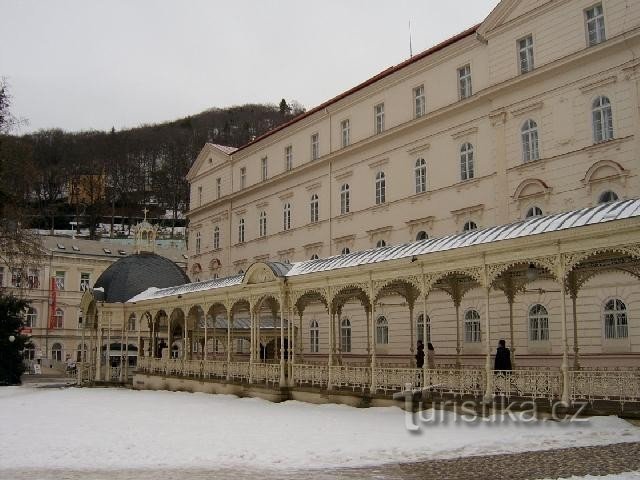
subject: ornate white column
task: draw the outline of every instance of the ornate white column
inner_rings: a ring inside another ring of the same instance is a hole
[[[328,362],[330,367],[334,365],[335,341],[335,312],[331,311],[330,315],[329,334],[330,345],[329,346],[329,358]]]
[[[283,304],[283,297],[281,294],[279,297],[279,307],[280,329],[280,387],[285,387],[286,385],[285,367],[284,346],[284,327]]]
[[[570,392],[569,385],[568,345],[567,323],[566,314],[566,301],[565,282],[566,276],[563,256],[560,253],[559,258],[559,278],[561,294],[561,318],[562,340],[563,353],[562,356],[561,370],[563,381],[561,400],[565,405],[569,405]]]
[[[101,381],[101,364],[102,358],[101,351],[103,340],[103,330],[101,327],[100,322],[98,326],[97,332],[96,353],[95,381]],[[100,315],[102,318],[102,313]]]
[[[484,398],[485,402],[491,402],[493,398],[493,368],[491,364],[491,351],[492,353],[491,337],[490,302],[490,286],[486,286],[485,306],[486,318],[485,324],[486,338],[485,370],[486,376],[486,389]]]
[[[204,343],[202,357],[204,361],[208,361],[208,310],[204,312]],[[215,326],[215,316],[212,315],[213,319]],[[215,349],[215,344],[214,347]]]
[[[373,395],[376,391],[376,376],[375,372],[376,366],[376,345],[377,341],[376,337],[375,314],[375,304],[373,301],[370,305],[370,323],[371,339],[370,337],[371,345],[371,380],[370,391]]]
[[[256,335],[255,322],[255,313],[250,309],[250,332],[251,336],[250,347],[250,354],[249,377],[249,383],[252,383],[253,377],[253,365],[255,361],[255,339]]]
[[[414,354],[415,350],[414,341],[414,324],[415,326],[414,317],[414,301],[412,300],[408,302],[409,310],[410,344],[410,352],[411,356],[410,363],[410,367],[416,368],[416,359]],[[424,337],[425,348],[426,346],[426,337]],[[426,320],[426,317],[423,317],[423,321]]]

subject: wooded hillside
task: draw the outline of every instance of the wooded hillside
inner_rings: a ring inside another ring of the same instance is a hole
[[[162,216],[168,210],[172,211],[172,218],[166,222],[174,226],[180,223],[178,212],[185,212],[188,208],[188,186],[184,178],[191,164],[204,144],[208,142],[238,147],[303,112],[303,108],[295,101],[291,107],[283,98],[279,105],[251,104],[222,109],[214,108],[196,115],[174,121],[124,130],[71,132],[55,129],[19,136],[0,133],[0,190],[20,213],[20,221],[24,227],[51,229],[69,228],[69,223],[78,220],[89,228],[91,238],[97,237],[96,226],[99,222],[110,223],[113,218],[125,217],[130,224],[140,217],[144,207],[150,208],[152,217]]]

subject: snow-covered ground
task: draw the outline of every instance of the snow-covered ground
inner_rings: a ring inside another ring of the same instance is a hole
[[[0,393],[0,470],[25,468],[114,470],[128,468],[319,468],[374,465],[385,463],[603,444],[626,441],[640,441],[640,429],[616,417],[596,417],[584,422],[562,424],[554,421],[516,422],[453,422],[450,414],[445,415],[447,421],[421,425],[420,433],[410,433],[405,427],[405,412],[395,407],[360,409],[335,405],[312,405],[299,402],[271,403],[260,400],[227,396],[173,392],[134,391],[120,389],[53,389],[22,387],[2,387]]]

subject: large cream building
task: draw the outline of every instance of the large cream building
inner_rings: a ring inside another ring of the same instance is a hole
[[[571,0],[529,1],[503,0],[481,24],[388,70],[238,149],[206,144],[188,174],[191,192],[188,270],[194,282],[157,289],[144,282],[115,302],[107,302],[115,283],[85,291],[80,305],[89,322],[95,368],[79,380],[124,379],[124,374],[100,353],[128,324],[135,325],[138,349],[144,356],[132,381],[135,388],[183,389],[319,401],[364,402],[417,385],[448,395],[495,396],[597,401],[614,400],[620,408],[640,404],[640,228],[639,140],[640,2]],[[500,339],[506,339],[515,369],[509,376],[494,371],[493,354]],[[436,357],[416,369],[417,339],[433,344]]]
[[[470,229],[506,224],[530,216],[551,214],[639,196],[639,95],[640,3],[621,0],[502,1],[484,22],[372,78],[239,149],[206,144],[187,176],[191,186],[189,268],[192,278],[203,280],[244,272],[255,261],[296,262],[457,233]],[[603,347],[602,312],[609,299],[619,298],[637,325],[640,288],[620,274],[609,274],[588,285],[576,302],[589,337],[581,347],[584,354],[636,352],[627,362],[637,362],[637,340],[622,346]],[[558,317],[558,298],[538,285],[515,300],[517,353],[530,354],[536,363],[559,351],[559,334],[536,342],[527,321],[533,306],[541,305],[550,318]],[[447,294],[431,294],[428,318],[439,318],[429,337],[441,355],[455,354],[455,321]],[[386,354],[412,354],[402,298],[381,303],[381,312],[391,324]],[[481,293],[472,291],[461,300],[461,315],[483,315]],[[365,353],[365,322],[351,317],[353,338],[361,337],[359,353]],[[461,349],[470,356],[484,350],[471,332]],[[328,325],[319,321],[320,353],[328,349]],[[311,333],[307,325],[302,332],[308,343]]]

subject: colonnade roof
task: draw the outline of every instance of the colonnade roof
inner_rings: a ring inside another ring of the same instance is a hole
[[[353,253],[320,259],[293,263],[289,269],[281,268],[281,262],[264,262],[280,277],[293,277],[320,272],[324,272],[410,257],[537,235],[636,217],[640,216],[640,199],[629,199],[566,212],[529,218],[508,224],[397,245],[375,248]],[[130,299],[129,303],[194,292],[206,291],[238,285],[243,282],[244,275],[235,275],[229,277],[159,289],[151,288]]]

